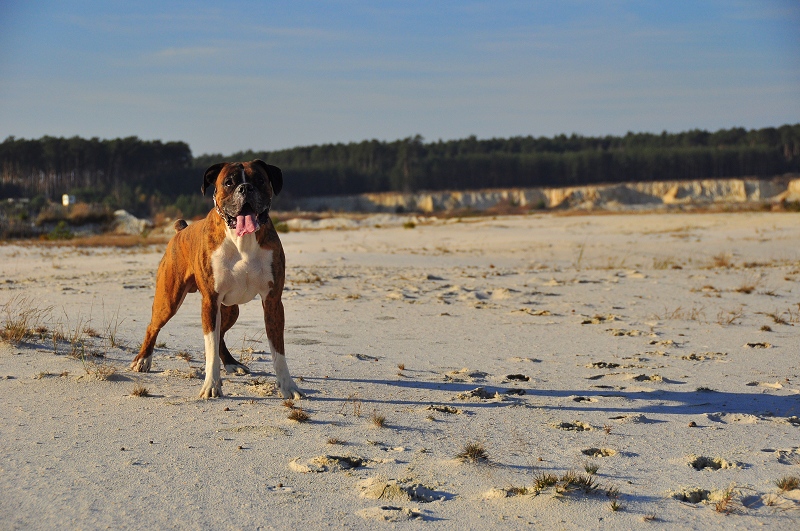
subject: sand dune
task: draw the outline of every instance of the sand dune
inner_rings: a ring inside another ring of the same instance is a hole
[[[258,303],[243,306],[238,324],[228,334],[228,346],[254,373],[224,376],[224,399],[198,400],[203,368],[198,295],[192,295],[160,335],[152,374],[127,372],[149,318],[155,270],[164,246],[132,249],[0,245],[0,319],[6,329],[24,317],[36,332],[19,343],[0,341],[1,522],[4,529],[99,528],[273,529],[339,527],[374,529],[380,521],[427,529],[606,528],[727,529],[732,526],[795,529],[800,523],[800,491],[781,479],[800,477],[800,215],[786,212],[731,214],[651,214],[558,217],[550,214],[428,222],[419,225],[283,233],[288,266],[285,297],[288,366],[309,398],[293,404],[309,416],[304,422],[288,419],[291,408],[277,396]],[[151,396],[131,396],[137,385]]]

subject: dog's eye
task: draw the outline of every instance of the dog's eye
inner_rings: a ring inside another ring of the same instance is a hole
[[[233,185],[233,179],[229,177],[224,182],[224,186],[229,187]]]

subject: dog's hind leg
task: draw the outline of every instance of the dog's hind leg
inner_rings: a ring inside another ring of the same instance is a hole
[[[231,306],[221,306],[220,354],[221,361],[226,373],[231,374],[239,373],[250,374],[249,368],[235,359],[231,354],[225,343],[224,336],[227,331],[235,324],[239,314],[239,309],[237,305]]]
[[[146,331],[144,339],[139,352],[130,365],[130,370],[138,372],[150,372],[153,351],[158,334],[165,324],[173,317],[180,307],[187,293],[194,290],[192,285],[175,286],[171,281],[171,275],[160,267],[156,285],[156,293],[153,304],[151,320]]]

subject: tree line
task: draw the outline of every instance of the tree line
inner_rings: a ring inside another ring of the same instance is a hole
[[[629,133],[623,136],[587,137],[574,134],[551,137],[520,137],[480,140],[473,136],[463,139],[425,143],[420,135],[387,143],[375,140],[356,143],[319,145],[267,152],[245,151],[226,156],[219,154],[196,157],[195,164],[201,166],[222,160],[247,160],[261,158],[282,168],[285,175],[285,189],[296,196],[350,194],[372,192],[551,186],[564,186],[617,182],[679,180],[752,176],[768,177],[800,171],[800,124],[753,130],[741,128],[725,129],[714,132],[696,130],[673,134]]]
[[[574,134],[551,137],[516,137],[479,140],[474,136],[458,140],[425,142],[421,135],[393,141],[370,140],[356,143],[315,145],[275,151],[244,151],[229,155],[209,154],[194,157],[187,143],[142,140],[136,137],[109,140],[49,137],[28,140],[9,137],[0,144],[0,197],[37,197],[56,200],[66,192],[88,202],[103,202],[114,208],[125,208],[144,216],[170,205],[188,217],[208,208],[198,192],[203,169],[219,161],[262,159],[283,169],[285,185],[282,202],[302,196],[352,194],[371,192],[580,185],[619,182],[700,179],[755,176],[765,178],[788,173],[800,173],[800,124],[749,130],[742,128],[723,129],[713,132],[695,130],[678,133],[629,133],[623,136],[588,137]]]

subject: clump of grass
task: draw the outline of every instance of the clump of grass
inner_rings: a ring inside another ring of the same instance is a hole
[[[557,491],[561,493],[566,493],[575,490],[579,490],[587,494],[596,490],[599,486],[599,485],[592,476],[579,474],[573,471],[569,471],[560,478],[561,485],[557,487]]]
[[[119,334],[119,328],[124,319],[120,320],[119,317],[119,305],[113,316],[113,320],[111,320],[107,323],[105,323],[105,331],[108,342],[111,348],[115,348],[122,347]]]
[[[334,437],[331,437],[327,439],[326,443],[330,445],[344,445],[345,443],[344,441],[338,438]]]
[[[298,422],[306,422],[310,419],[310,415],[301,408],[292,408],[287,418],[290,420]]]
[[[352,404],[352,414],[356,417],[360,417],[362,412],[362,401],[359,396],[357,392],[348,396],[347,400],[343,403],[339,413],[344,414],[345,407],[348,403]]]
[[[585,461],[587,462],[584,462],[583,467],[586,473],[590,475],[595,475],[599,469],[599,464],[588,461]]]
[[[777,312],[772,312],[774,313],[767,313],[766,315],[771,318],[772,318],[774,323],[777,324],[784,325],[788,325],[789,323],[781,314],[777,314]]]
[[[720,310],[717,316],[717,323],[721,325],[730,325],[735,324],[736,321],[741,319],[744,315],[743,308],[740,308],[732,310]]]
[[[785,492],[798,489],[800,488],[800,477],[794,476],[785,476],[775,481],[776,486],[782,491]]]
[[[659,257],[653,257],[653,269],[658,270],[664,270],[669,268],[674,265],[674,261],[673,257],[667,257],[663,258]]]
[[[735,500],[735,491],[732,485],[731,487],[722,492],[720,499],[714,504],[715,511],[722,514],[731,514],[737,510],[737,506]]]
[[[484,445],[479,442],[474,441],[466,443],[460,452],[455,457],[463,461],[468,461],[473,463],[484,462],[488,462],[488,454]]]
[[[137,383],[134,387],[131,393],[131,396],[140,397],[147,397],[151,396],[148,389],[141,384]]]
[[[0,307],[0,313],[3,317],[3,324],[0,330],[0,339],[16,345],[43,328],[41,322],[53,307],[40,308],[33,298],[17,294]],[[46,331],[45,327],[45,332],[38,332],[41,337]]]
[[[100,336],[99,332],[95,329],[87,325],[83,329],[83,333],[88,336],[94,338],[99,338]]]
[[[556,475],[543,472],[534,477],[534,488],[538,491],[544,490],[557,484],[558,482],[558,478]]]
[[[382,428],[386,427],[386,420],[385,416],[377,412],[378,411],[374,409],[370,417],[370,421],[375,427]]]
[[[622,509],[622,505],[620,501],[616,498],[615,498],[610,502],[609,507],[612,512],[616,512]]]
[[[193,359],[191,355],[186,351],[181,351],[176,354],[176,357],[185,361],[189,364]]]
[[[417,226],[416,225],[413,221],[407,221],[403,224],[403,228],[408,229],[413,229]]]
[[[289,409],[293,409],[295,405],[294,403],[291,399],[287,399],[282,402],[282,404],[283,406]]]
[[[771,327],[767,325],[763,325],[760,329],[762,331],[766,332],[770,332],[772,331]]]
[[[642,516],[642,520],[645,522],[652,522],[657,520],[657,517],[655,513],[648,513]]]
[[[397,365],[398,369],[401,371],[405,370],[405,364],[401,363]]]
[[[88,375],[100,380],[106,381],[111,379],[111,378],[116,372],[116,368],[108,363],[100,363],[92,362],[84,365],[84,369]]]
[[[732,265],[732,255],[728,253],[720,253],[714,256],[713,256],[709,265],[710,268],[730,268]]]

